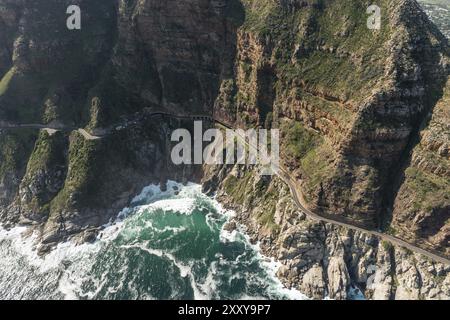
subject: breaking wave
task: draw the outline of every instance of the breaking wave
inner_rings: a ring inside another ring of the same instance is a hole
[[[19,227],[11,230],[0,230],[0,299],[307,299],[299,291],[285,289],[275,275],[278,266],[276,262],[261,255],[257,246],[251,244],[246,234],[240,231],[226,232],[223,227],[234,213],[223,209],[218,202],[203,194],[199,185],[191,184],[184,186],[175,182],[168,182],[167,191],[162,191],[155,185],[148,186],[132,201],[132,205],[119,213],[117,219],[105,226],[95,243],[79,245],[70,242],[62,243],[42,259],[35,252],[36,236],[25,236],[27,229]]]

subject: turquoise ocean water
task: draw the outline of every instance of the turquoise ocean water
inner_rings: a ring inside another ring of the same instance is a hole
[[[199,185],[192,184],[185,186],[169,181],[167,192],[163,192],[156,186],[148,186],[134,200],[131,206],[119,213],[117,220],[106,226],[94,244],[76,245],[70,242],[61,244],[44,258],[38,257],[34,250],[35,237],[23,237],[24,228],[0,231],[0,299],[211,299],[306,299],[300,292],[285,289],[275,276],[277,264],[261,255],[257,246],[250,244],[245,232],[237,231],[230,233],[222,229],[234,213],[223,209],[215,200],[203,194]]]

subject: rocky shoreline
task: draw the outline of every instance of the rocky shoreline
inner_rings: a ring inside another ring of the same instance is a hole
[[[450,146],[449,142],[450,96],[450,48],[446,39],[415,0],[378,0],[384,18],[380,30],[367,29],[367,3],[351,0],[327,1],[305,0],[276,1],[268,0],[193,0],[175,1],[135,0],[75,1],[83,10],[83,30],[66,30],[67,1],[53,0],[40,1],[0,0],[0,109],[0,119],[9,123],[58,123],[96,133],[145,111],[162,111],[173,114],[206,114],[238,128],[280,128],[282,161],[318,213],[330,214],[368,229],[380,229],[422,247],[448,256],[450,249]],[[10,226],[25,224],[40,230],[43,255],[55,244],[73,237],[92,242],[97,228],[105,223],[148,182],[201,180],[202,167],[174,165],[170,158],[170,132],[181,127],[193,132],[193,124],[162,117],[117,130],[103,139],[88,140],[77,132],[51,134],[30,129],[0,130],[0,222]],[[358,286],[368,298],[399,299],[449,299],[449,268],[359,232],[312,221],[297,211],[284,184],[276,178],[258,178],[251,168],[205,168],[204,191],[217,193],[221,201],[239,212],[235,222],[246,225],[254,241],[260,241],[264,252],[284,264],[278,273],[287,286],[295,287],[312,297],[346,299],[352,286]]]
[[[360,290],[366,298],[380,300],[394,299],[398,300],[437,299],[450,299],[450,266],[432,262],[427,258],[380,240],[376,237],[334,226],[330,224],[313,221],[297,210],[286,185],[277,178],[262,178],[248,168],[235,168],[219,167],[208,172],[204,181],[204,192],[216,193],[217,198],[225,207],[236,211],[236,217],[226,228],[231,230],[238,225],[244,225],[253,242],[258,242],[264,255],[274,258],[283,264],[276,274],[288,288],[294,288],[306,295],[315,299],[349,299],[354,289]],[[258,215],[267,209],[268,204],[263,197],[245,200],[243,204],[236,204],[236,199],[228,194],[224,183],[213,184],[214,177],[227,174],[244,177],[250,170],[252,176],[249,186],[257,194],[256,189],[262,184],[275,189],[278,195],[271,200],[276,207],[274,215],[275,223],[280,227],[273,231],[258,220]]]

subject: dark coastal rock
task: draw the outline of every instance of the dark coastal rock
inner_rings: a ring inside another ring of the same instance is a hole
[[[34,226],[40,233],[39,254],[47,254],[56,243],[74,238],[82,243],[96,241],[96,229],[112,220],[144,187],[152,183],[166,190],[168,180],[202,182],[203,191],[239,213],[235,221],[225,226],[229,232],[241,225],[247,227],[252,243],[259,243],[264,253],[283,263],[278,273],[285,284],[315,298],[347,299],[351,286],[358,286],[368,297],[384,299],[450,298],[448,267],[382,242],[377,237],[314,221],[296,207],[286,186],[277,177],[259,177],[254,166],[174,165],[170,159],[172,130],[184,128],[193,133],[193,121],[166,115],[209,115],[237,128],[275,128],[281,131],[281,164],[295,180],[314,212],[366,228],[388,232],[428,250],[449,256],[450,181],[449,102],[450,51],[447,40],[432,23],[414,0],[378,0],[383,13],[381,30],[367,29],[367,2],[350,0],[258,0],[185,0],[181,1],[135,0],[76,1],[82,8],[82,30],[67,30],[67,0],[0,0],[0,127],[0,188],[0,222],[8,228],[20,225]],[[24,128],[4,129],[11,124],[46,124],[46,130]],[[205,129],[213,125],[205,120]]]

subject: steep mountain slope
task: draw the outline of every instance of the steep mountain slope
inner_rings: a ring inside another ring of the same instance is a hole
[[[0,220],[7,225],[23,224],[34,225],[42,231],[43,252],[59,241],[81,233],[86,241],[145,185],[151,182],[164,182],[167,178],[200,181],[202,168],[194,166],[174,166],[170,161],[169,133],[176,128],[193,126],[189,121],[144,116],[156,111],[178,114],[208,114],[243,128],[256,126],[282,129],[282,163],[297,180],[311,209],[324,216],[369,228],[379,228],[444,255],[449,256],[449,135],[448,131],[450,54],[448,42],[414,0],[378,0],[382,15],[380,31],[368,29],[366,11],[372,0],[191,0],[179,1],[133,0],[75,1],[82,9],[82,30],[66,29],[66,8],[75,2],[62,0],[0,0],[0,123],[50,123],[55,126],[81,128],[100,135],[107,133],[103,139],[87,140],[77,131],[51,134],[28,129],[0,130]],[[247,211],[240,222],[247,223],[263,237],[286,245],[281,232],[288,224],[277,213],[278,193],[285,189],[279,181],[265,181],[260,188],[272,183],[272,193],[242,193],[255,177],[251,168],[206,168],[205,187],[221,191]],[[360,235],[352,235],[342,247],[328,246],[330,255],[312,255],[314,259],[304,270],[298,266],[303,260],[289,254],[281,256],[300,276],[291,281],[300,281],[311,268],[323,267],[337,280],[334,296],[343,298],[350,281],[341,286],[339,280],[346,277],[341,260],[331,263],[329,258],[338,250],[354,268],[366,254],[374,264],[379,260],[391,267],[385,276],[402,272],[387,260],[396,255],[396,267],[404,255],[391,251],[378,255],[382,242],[365,248],[354,260],[348,252],[361,245],[352,243]],[[317,239],[304,239],[311,228],[289,218],[296,235],[289,246],[314,243]],[[341,230],[325,225],[322,240],[331,242]],[[441,296],[448,286],[436,280],[427,290],[427,297],[436,297],[439,293],[429,291],[439,286]],[[440,265],[432,276],[441,277],[449,271]],[[392,285],[381,296],[394,297]],[[326,290],[322,287],[315,297],[323,296]],[[267,204],[260,213],[259,200]],[[269,254],[279,255],[274,248]],[[310,280],[316,279],[312,270]]]
[[[450,238],[450,161],[450,87],[448,81],[444,95],[435,107],[430,118],[425,119],[419,138],[419,142],[414,148],[410,157],[407,161],[407,167],[401,176],[401,186],[394,203],[393,220],[390,228],[397,236],[419,242],[424,246],[430,248],[437,248],[448,256],[450,252],[449,242]]]
[[[410,150],[417,142],[418,131],[423,120],[443,94],[449,71],[449,53],[447,41],[429,21],[415,1],[382,1],[382,30],[369,30],[366,26],[366,9],[370,3],[363,1],[298,1],[277,3],[272,1],[246,1],[247,22],[239,32],[236,71],[234,77],[225,80],[216,108],[216,114],[240,124],[256,123],[262,125],[281,128],[285,138],[284,153],[286,165],[297,175],[311,208],[324,215],[370,228],[389,228],[390,206],[397,187],[400,167],[405,165]],[[433,219],[419,221],[418,229],[440,229],[436,222],[442,226],[448,218],[448,207],[441,210],[435,210]],[[408,237],[419,241],[421,235],[417,233]],[[434,247],[442,249],[448,246],[447,242]],[[236,101],[230,107],[229,100]]]
[[[164,181],[168,176],[182,180],[195,179],[197,169],[177,168],[169,170],[167,136],[171,129],[189,125],[158,118],[136,121],[136,112],[163,110],[176,113],[199,113],[211,111],[223,65],[230,65],[229,47],[233,42],[228,39],[235,23],[218,3],[206,1],[161,2],[155,1],[76,1],[82,10],[82,30],[68,30],[66,26],[66,9],[73,1],[17,1],[1,0],[0,5],[0,38],[5,44],[2,48],[0,69],[2,73],[0,96],[0,119],[4,122],[16,124],[31,123],[49,123],[59,126],[85,127],[96,133],[113,132],[102,140],[87,141],[78,133],[50,135],[27,130],[1,131],[1,219],[10,224],[18,222],[44,225],[43,242],[48,243],[105,223],[142,187],[152,181]],[[127,130],[114,130],[124,126]]]

